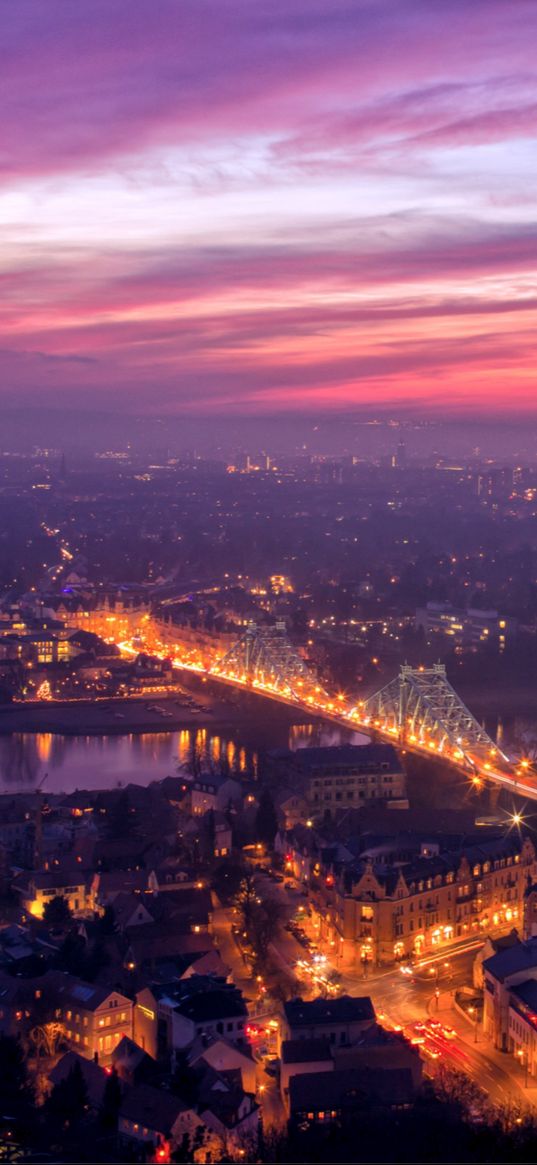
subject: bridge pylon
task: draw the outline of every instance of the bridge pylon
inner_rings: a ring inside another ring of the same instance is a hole
[[[210,672],[215,675],[243,683],[254,688],[258,686],[285,697],[307,702],[309,693],[322,692],[314,677],[287,637],[285,623],[281,620],[270,626],[260,626],[251,621],[242,635],[226,654],[211,667]]]
[[[482,765],[490,767],[489,756],[508,763],[508,759],[468,709],[447,679],[445,666],[439,663],[429,668],[413,668],[408,665],[402,665],[398,676],[382,689],[351,710],[350,719],[359,720],[363,725],[390,735],[401,745],[427,749],[472,770]]]

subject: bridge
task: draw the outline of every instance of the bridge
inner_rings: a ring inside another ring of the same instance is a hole
[[[500,784],[523,796],[537,801],[537,776],[526,759],[515,763],[501,750],[471,713],[448,681],[444,665],[436,664],[429,668],[401,666],[398,676],[380,690],[354,705],[340,692],[334,697],[326,691],[287,637],[285,622],[279,621],[273,626],[259,626],[252,621],[228,651],[216,659],[202,659],[191,652],[181,652],[178,644],[147,643],[146,649],[163,658],[172,654],[173,665],[229,685],[254,691],[285,704],[334,721],[343,726],[385,739],[411,752],[440,758],[459,769],[479,788],[485,781]],[[135,654],[142,649],[132,642],[118,644],[126,654]]]

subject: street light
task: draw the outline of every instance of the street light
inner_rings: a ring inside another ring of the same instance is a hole
[[[477,1008],[472,1005],[468,1008],[469,1015],[472,1017],[474,1024],[474,1043],[478,1043],[478,1012]]]
[[[519,1058],[524,1069],[524,1087],[527,1088],[528,1086],[528,1063],[529,1059],[528,1050],[521,1048],[517,1050],[516,1054]]]

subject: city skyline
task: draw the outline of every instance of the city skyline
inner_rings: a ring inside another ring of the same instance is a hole
[[[533,345],[535,239],[531,152],[536,97],[531,47],[537,14],[532,3],[425,3],[407,0],[401,5],[300,0],[298,5],[228,3],[162,4],[137,3],[127,24],[122,5],[105,3],[72,8],[23,0],[4,28],[4,142],[1,203],[4,234],[3,344],[0,359],[3,406],[200,415],[285,413],[306,414],[376,408],[412,416],[512,416],[514,408],[534,416]]]

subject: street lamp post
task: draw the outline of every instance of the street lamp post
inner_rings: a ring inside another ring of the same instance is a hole
[[[521,1064],[524,1068],[524,1087],[527,1089],[528,1085],[529,1054],[527,1049],[518,1049],[516,1054],[520,1060]]]
[[[474,1043],[478,1043],[478,1024],[479,1020],[477,1008],[472,1005],[468,1009],[469,1015],[472,1017],[474,1025]]]

